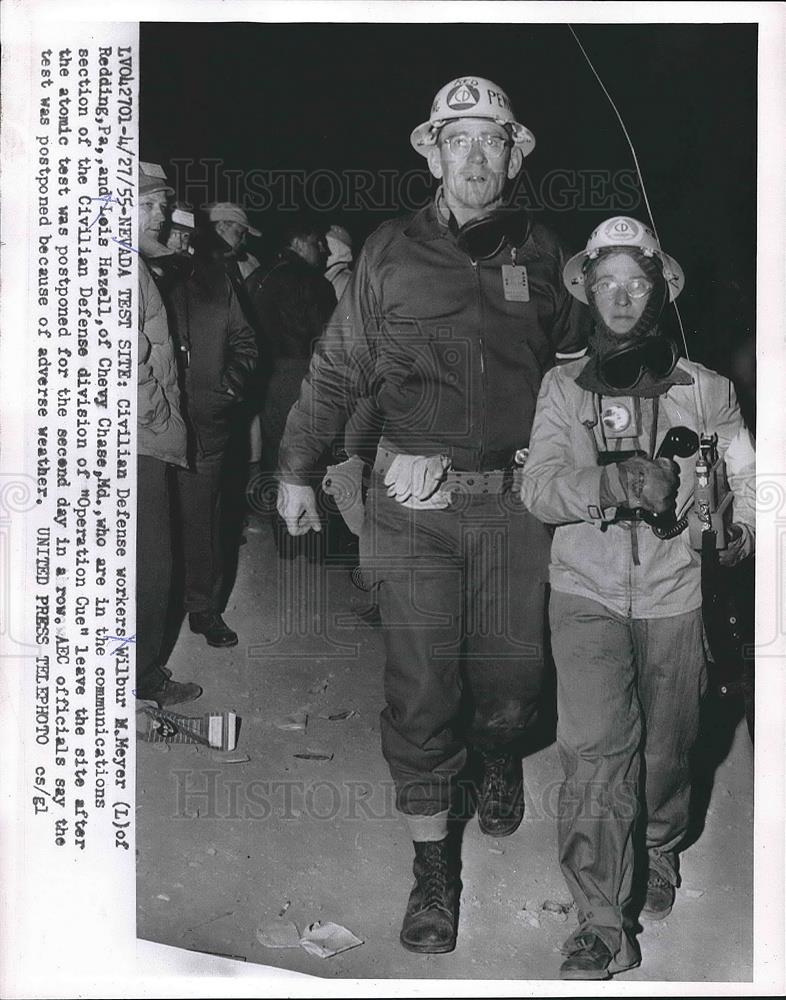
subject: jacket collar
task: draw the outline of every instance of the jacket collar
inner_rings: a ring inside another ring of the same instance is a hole
[[[596,394],[589,390],[582,389],[582,398],[578,408],[577,416],[580,423],[588,427],[594,427],[598,422],[598,418],[596,402]],[[683,358],[679,358],[674,371],[676,378],[673,384],[680,385],[694,384],[694,379],[684,365]],[[578,380],[581,374],[589,363],[592,358],[587,358],[574,379],[577,383],[582,388]],[[620,397],[627,394],[619,393]]]
[[[448,226],[447,215],[443,218],[437,207],[443,202],[442,189],[440,186],[434,199],[426,206],[415,214],[404,229],[404,233],[409,237],[423,241],[430,241],[449,236],[450,232]]]
[[[434,199],[426,206],[415,214],[404,229],[404,234],[411,238],[426,242],[442,238],[448,238],[455,242],[456,238],[449,225],[450,211],[445,200],[442,184],[436,191]],[[529,228],[528,224],[525,238],[519,247],[524,246],[529,239]]]

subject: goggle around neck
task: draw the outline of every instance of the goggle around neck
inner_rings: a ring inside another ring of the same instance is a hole
[[[603,382],[611,388],[620,391],[626,391],[635,388],[647,372],[657,380],[667,378],[675,368],[678,358],[677,347],[670,338],[659,335],[629,344],[598,358],[598,373]]]

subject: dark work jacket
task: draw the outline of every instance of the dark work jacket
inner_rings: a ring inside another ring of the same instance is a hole
[[[520,247],[505,246],[493,259],[474,262],[432,204],[412,216],[384,223],[366,242],[348,286],[315,351],[298,400],[290,412],[280,451],[280,470],[285,481],[305,484],[322,451],[340,433],[359,398],[370,397],[383,422],[383,442],[391,449],[412,454],[449,454],[456,469],[491,469],[509,466],[517,449],[527,447],[541,380],[558,358],[580,355],[586,343],[587,311],[564,289],[562,271],[567,255],[553,234],[539,222],[532,222]],[[508,301],[504,295],[502,267],[514,261],[526,269],[530,301]]]
[[[250,275],[245,284],[266,345],[274,362],[278,358],[294,358],[309,359],[314,345],[336,305],[336,297],[332,284],[318,271],[310,266],[292,251],[283,250],[269,270],[261,268]]]
[[[192,438],[190,453],[196,457],[224,451],[230,434],[234,407],[243,399],[247,383],[257,364],[258,353],[255,334],[245,317],[231,283],[220,262],[197,256],[192,275],[172,288],[168,296],[168,309],[173,336],[180,352],[184,407]]]

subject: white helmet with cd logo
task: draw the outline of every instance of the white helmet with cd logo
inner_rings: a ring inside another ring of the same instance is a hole
[[[674,301],[680,293],[684,285],[684,273],[676,260],[662,251],[658,240],[651,228],[630,217],[616,216],[603,222],[592,233],[584,250],[570,258],[563,269],[563,282],[573,296],[586,304],[587,300],[584,278],[586,263],[599,255],[600,251],[609,248],[635,248],[647,256],[657,256],[662,263],[664,279],[668,288],[670,301]]]
[[[480,77],[466,76],[452,80],[440,89],[433,101],[429,119],[414,129],[410,138],[413,148],[423,156],[427,156],[429,148],[435,145],[440,128],[448,122],[464,118],[487,119],[503,126],[508,130],[515,145],[520,148],[524,157],[534,150],[535,136],[524,126],[517,122],[508,96],[500,87],[491,81]]]

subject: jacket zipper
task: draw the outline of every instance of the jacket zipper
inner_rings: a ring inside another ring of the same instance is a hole
[[[481,376],[481,414],[480,445],[478,463],[479,468],[482,468],[485,448],[485,442],[487,411],[486,392],[487,392],[484,335],[484,320],[483,297],[478,265],[476,261],[470,258],[475,277],[478,295],[480,318],[478,341],[480,370]]]

